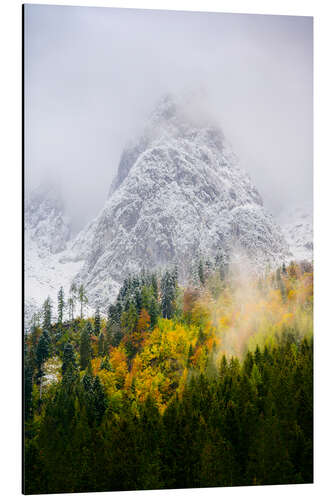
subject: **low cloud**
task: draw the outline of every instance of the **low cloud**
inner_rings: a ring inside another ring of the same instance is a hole
[[[298,205],[312,199],[312,18],[279,16],[216,14],[142,10],[25,5],[25,30],[26,178],[28,191],[44,179],[55,177],[61,185],[67,208],[76,228],[80,227],[102,207],[124,146],[129,139],[138,134],[157,100],[166,92],[179,93],[187,89],[205,89],[207,108],[212,112],[263,196],[266,206],[276,213],[286,206]]]

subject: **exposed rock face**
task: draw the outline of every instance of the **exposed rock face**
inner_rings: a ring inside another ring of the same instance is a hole
[[[167,96],[156,107],[141,136],[124,150],[106,202],[99,215],[82,230],[74,239],[70,240],[70,227],[57,191],[45,186],[35,191],[28,201],[25,212],[25,225],[26,245],[25,259],[27,311],[38,308],[49,294],[54,301],[60,286],[64,286],[66,294],[73,279],[84,284],[88,293],[90,305],[106,305],[115,298],[123,279],[129,274],[143,269],[163,268],[177,264],[180,280],[185,283],[194,264],[201,257],[214,259],[218,255],[228,262],[250,261],[251,270],[262,270],[269,264],[273,266],[289,260],[292,256],[280,228],[266,211],[259,193],[248,176],[239,166],[237,159],[219,128],[207,120],[192,118],[184,106]],[[312,233],[303,245],[312,244]]]
[[[291,258],[297,261],[305,260],[312,261],[313,257],[313,224],[312,207],[306,205],[303,207],[298,207],[294,209],[290,209],[290,208],[280,215],[279,220],[286,240],[290,248]]]
[[[37,188],[26,201],[25,212],[25,260],[24,264],[25,280],[24,290],[25,294],[25,326],[30,321],[32,314],[40,308],[44,301],[49,295],[55,306],[58,291],[62,285],[67,292],[72,280],[82,266],[82,262],[63,262],[64,257],[71,232],[68,219],[64,214],[63,204],[58,191],[55,187],[44,184]]]
[[[71,235],[71,231],[68,218],[64,214],[64,210],[61,198],[53,186],[43,184],[33,191],[26,202],[24,219],[25,225],[25,233],[27,238],[36,242],[41,252],[48,252],[55,254],[64,250]]]
[[[248,176],[239,166],[237,160],[220,129],[215,126],[193,120],[182,107],[168,96],[159,103],[146,127],[142,136],[134,143],[126,148],[121,158],[117,174],[111,186],[108,200],[99,215],[77,238],[72,246],[72,256],[85,257],[85,262],[78,278],[84,282],[92,299],[108,301],[114,298],[120,283],[127,274],[143,268],[152,269],[177,263],[181,279],[186,279],[192,262],[201,255],[212,257],[221,252],[231,259],[234,250],[244,252],[257,269],[283,261],[289,252],[281,231],[264,208],[261,197]]]

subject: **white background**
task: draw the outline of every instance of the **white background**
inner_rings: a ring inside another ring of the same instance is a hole
[[[333,133],[332,128],[333,108],[332,104],[333,84],[333,9],[331,0],[195,0],[115,1],[73,0],[69,2],[58,1],[53,3],[87,6],[131,7],[290,15],[305,15],[314,16],[315,57],[314,169],[315,221],[315,463],[315,485],[163,491],[85,494],[83,498],[142,499],[168,498],[171,494],[174,499],[220,498],[273,499],[282,497],[295,499],[333,498],[333,411],[333,379],[331,366],[333,362],[333,332],[331,315],[333,310],[332,275],[333,250],[332,245],[333,223]],[[21,34],[21,2],[14,0],[1,0],[0,8],[0,176],[1,255],[0,262],[0,363],[1,371],[0,414],[1,418],[0,427],[1,472],[0,491],[4,499],[18,498],[21,494],[21,152]],[[62,498],[74,499],[79,495],[62,495]],[[35,2],[41,4],[52,3],[40,0]],[[39,498],[49,498],[42,494]]]

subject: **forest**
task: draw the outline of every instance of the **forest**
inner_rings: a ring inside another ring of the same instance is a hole
[[[41,315],[36,315],[24,338],[24,491],[26,494],[172,488],[309,483],[313,482],[313,268],[309,262],[292,262],[273,271],[268,268],[260,277],[235,272],[216,262],[213,266],[200,260],[190,285],[180,285],[177,268],[153,272],[143,271],[124,280],[115,302],[102,312],[98,306],[93,314],[86,314],[87,298],[83,285],[72,285],[67,300],[61,287],[56,305],[46,299]]]

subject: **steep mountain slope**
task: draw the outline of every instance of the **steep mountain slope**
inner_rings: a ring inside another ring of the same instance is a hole
[[[114,298],[120,283],[127,274],[145,268],[165,267],[174,263],[178,265],[181,280],[187,278],[192,264],[200,255],[213,257],[221,252],[227,260],[232,260],[233,255],[245,255],[251,261],[253,268],[261,269],[269,263],[273,265],[286,259],[288,249],[281,231],[264,208],[261,197],[248,176],[239,166],[237,160],[220,129],[204,120],[196,121],[181,104],[172,98],[166,97],[156,107],[141,137],[125,149],[120,162],[117,174],[111,186],[108,200],[97,218],[75,240],[68,255],[72,259],[85,258],[85,263],[77,278],[85,283],[92,300],[106,301]]]
[[[24,218],[25,228],[25,234],[33,241],[37,243],[40,253],[47,252],[54,254],[64,250],[71,235],[71,231],[68,218],[64,214],[64,209],[62,199],[56,186],[43,183],[31,193],[26,201]]]
[[[313,257],[313,222],[312,207],[308,206],[285,210],[278,218],[279,222],[286,240],[289,245],[292,258],[296,260],[307,260],[312,261]]]
[[[47,296],[50,296],[54,303],[56,303],[57,292],[62,285],[66,291],[68,289],[72,280],[82,266],[82,262],[64,262],[63,260],[71,233],[70,226],[68,219],[64,214],[64,209],[59,192],[55,186],[43,184],[33,191],[26,201],[25,210],[25,253],[24,257],[25,287],[25,322],[30,321],[32,314],[38,310]]]

